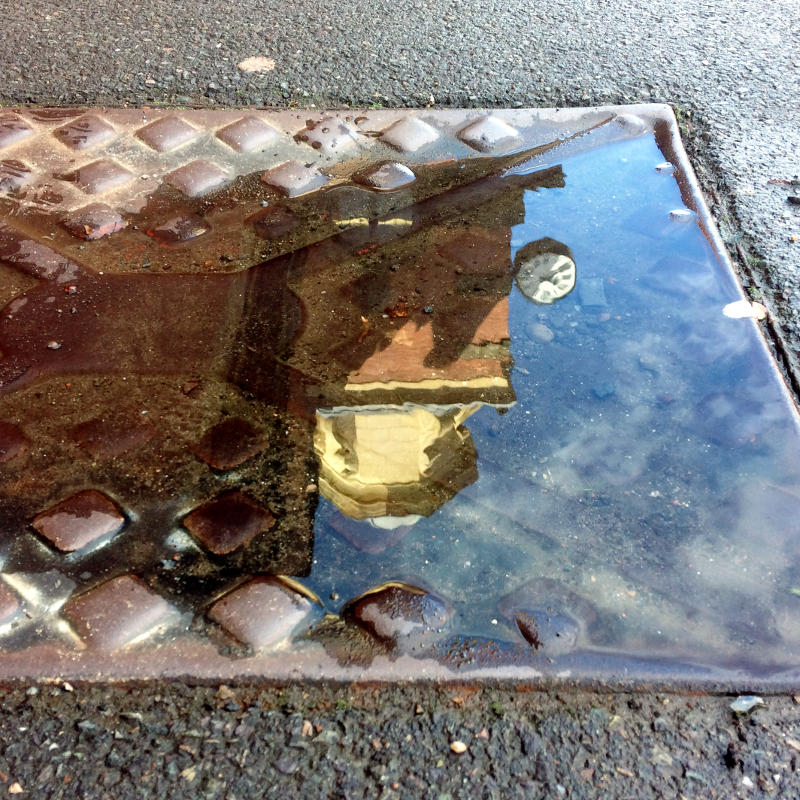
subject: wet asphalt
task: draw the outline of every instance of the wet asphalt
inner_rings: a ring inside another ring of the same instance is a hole
[[[546,693],[458,686],[431,688],[313,686],[280,688],[155,686],[124,690],[63,685],[6,690],[0,723],[0,793],[52,798],[306,798],[455,800],[459,798],[679,798],[796,797],[800,795],[798,707],[791,698],[767,698],[767,707],[736,715],[726,697],[687,697],[663,693],[613,694],[567,690]]]
[[[675,106],[690,154],[746,288],[772,312],[768,333],[792,373],[800,361],[800,208],[789,200],[799,194],[800,110],[797,75],[800,64],[800,1],[770,0],[747,4],[725,0],[547,1],[534,4],[470,0],[387,2],[201,2],[42,2],[1,0],[3,32],[0,48],[0,102],[5,104],[326,107],[361,106],[556,106],[659,101]],[[337,798],[584,797],[799,797],[800,708],[789,695],[767,698],[767,706],[740,718],[727,708],[731,698],[666,695],[645,690],[637,694],[454,687],[362,687],[206,688],[175,685],[137,687],[11,687],[4,691],[0,719],[0,792],[35,797],[333,797]],[[263,57],[263,72],[245,72],[236,65],[251,57]],[[454,740],[467,745],[460,756],[449,749]]]

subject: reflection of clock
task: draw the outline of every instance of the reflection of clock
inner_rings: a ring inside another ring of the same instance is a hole
[[[576,266],[569,248],[553,239],[545,238],[529,244],[518,251],[514,260],[515,281],[520,292],[528,299],[537,304],[551,304],[567,295],[574,289],[576,282]]]

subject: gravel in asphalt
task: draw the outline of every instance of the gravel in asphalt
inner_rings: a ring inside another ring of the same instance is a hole
[[[670,694],[601,694],[574,690],[546,693],[459,686],[405,688],[297,687],[283,689],[165,686],[126,690],[63,685],[7,689],[0,719],[0,793],[52,798],[249,798],[431,798],[667,798],[797,797],[800,789],[797,705],[791,698],[771,697],[747,715],[730,711],[731,697],[683,697]]]
[[[763,298],[774,317],[773,334],[789,365],[797,366],[800,336],[799,207],[793,204],[800,132],[796,77],[800,61],[800,4],[797,0],[616,2],[551,0],[534,4],[487,2],[318,2],[196,2],[179,6],[162,2],[19,3],[0,2],[5,36],[0,43],[0,102],[7,104],[140,104],[304,106],[547,106],[660,101],[676,106],[688,148],[722,231],[753,298]],[[458,705],[459,690],[392,688],[354,696],[330,687],[244,693],[174,686],[121,689],[40,687],[6,689],[0,721],[0,791],[39,797],[236,797],[255,796],[408,797],[798,797],[800,786],[795,770],[800,742],[800,715],[790,697],[767,698],[768,706],[734,718],[724,697],[477,691]],[[257,73],[237,66],[248,58],[264,58]],[[450,751],[454,739],[468,744],[462,756]],[[303,736],[304,721],[310,722],[314,734]]]

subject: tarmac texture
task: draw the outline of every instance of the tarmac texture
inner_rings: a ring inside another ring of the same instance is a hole
[[[138,105],[322,107],[373,106],[545,107],[657,101],[675,106],[695,168],[751,297],[764,301],[771,313],[773,342],[788,369],[797,367],[800,337],[799,211],[795,198],[800,126],[796,79],[800,58],[800,4],[794,0],[748,4],[724,2],[512,3],[445,2],[379,3],[236,3],[63,3],[56,7],[37,1],[24,4],[0,2],[5,35],[0,43],[0,101],[8,105]],[[47,797],[241,797],[245,796],[414,797],[797,797],[800,714],[790,696],[766,698],[767,706],[740,718],[727,708],[731,698],[582,693],[388,687],[373,694],[326,687],[280,691],[163,686],[128,690],[61,685],[6,689],[0,720],[0,777],[8,793]],[[461,756],[450,750],[456,740],[468,745]]]
[[[385,690],[336,686],[271,689],[164,686],[128,690],[76,687],[64,684],[6,691],[0,729],[0,792],[47,798],[268,798],[310,798],[455,800],[466,797],[506,800],[510,798],[709,798],[797,797],[800,789],[797,707],[790,698],[772,698],[746,716],[733,713],[725,697],[684,697],[668,694],[604,694],[566,690],[547,694],[451,685],[433,692],[423,687]]]

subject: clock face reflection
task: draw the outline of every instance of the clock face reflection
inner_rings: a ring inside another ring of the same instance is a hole
[[[568,247],[552,239],[542,239],[527,245],[518,252],[515,259],[516,284],[522,294],[536,304],[549,305],[566,296],[575,288],[577,275],[576,266]]]

